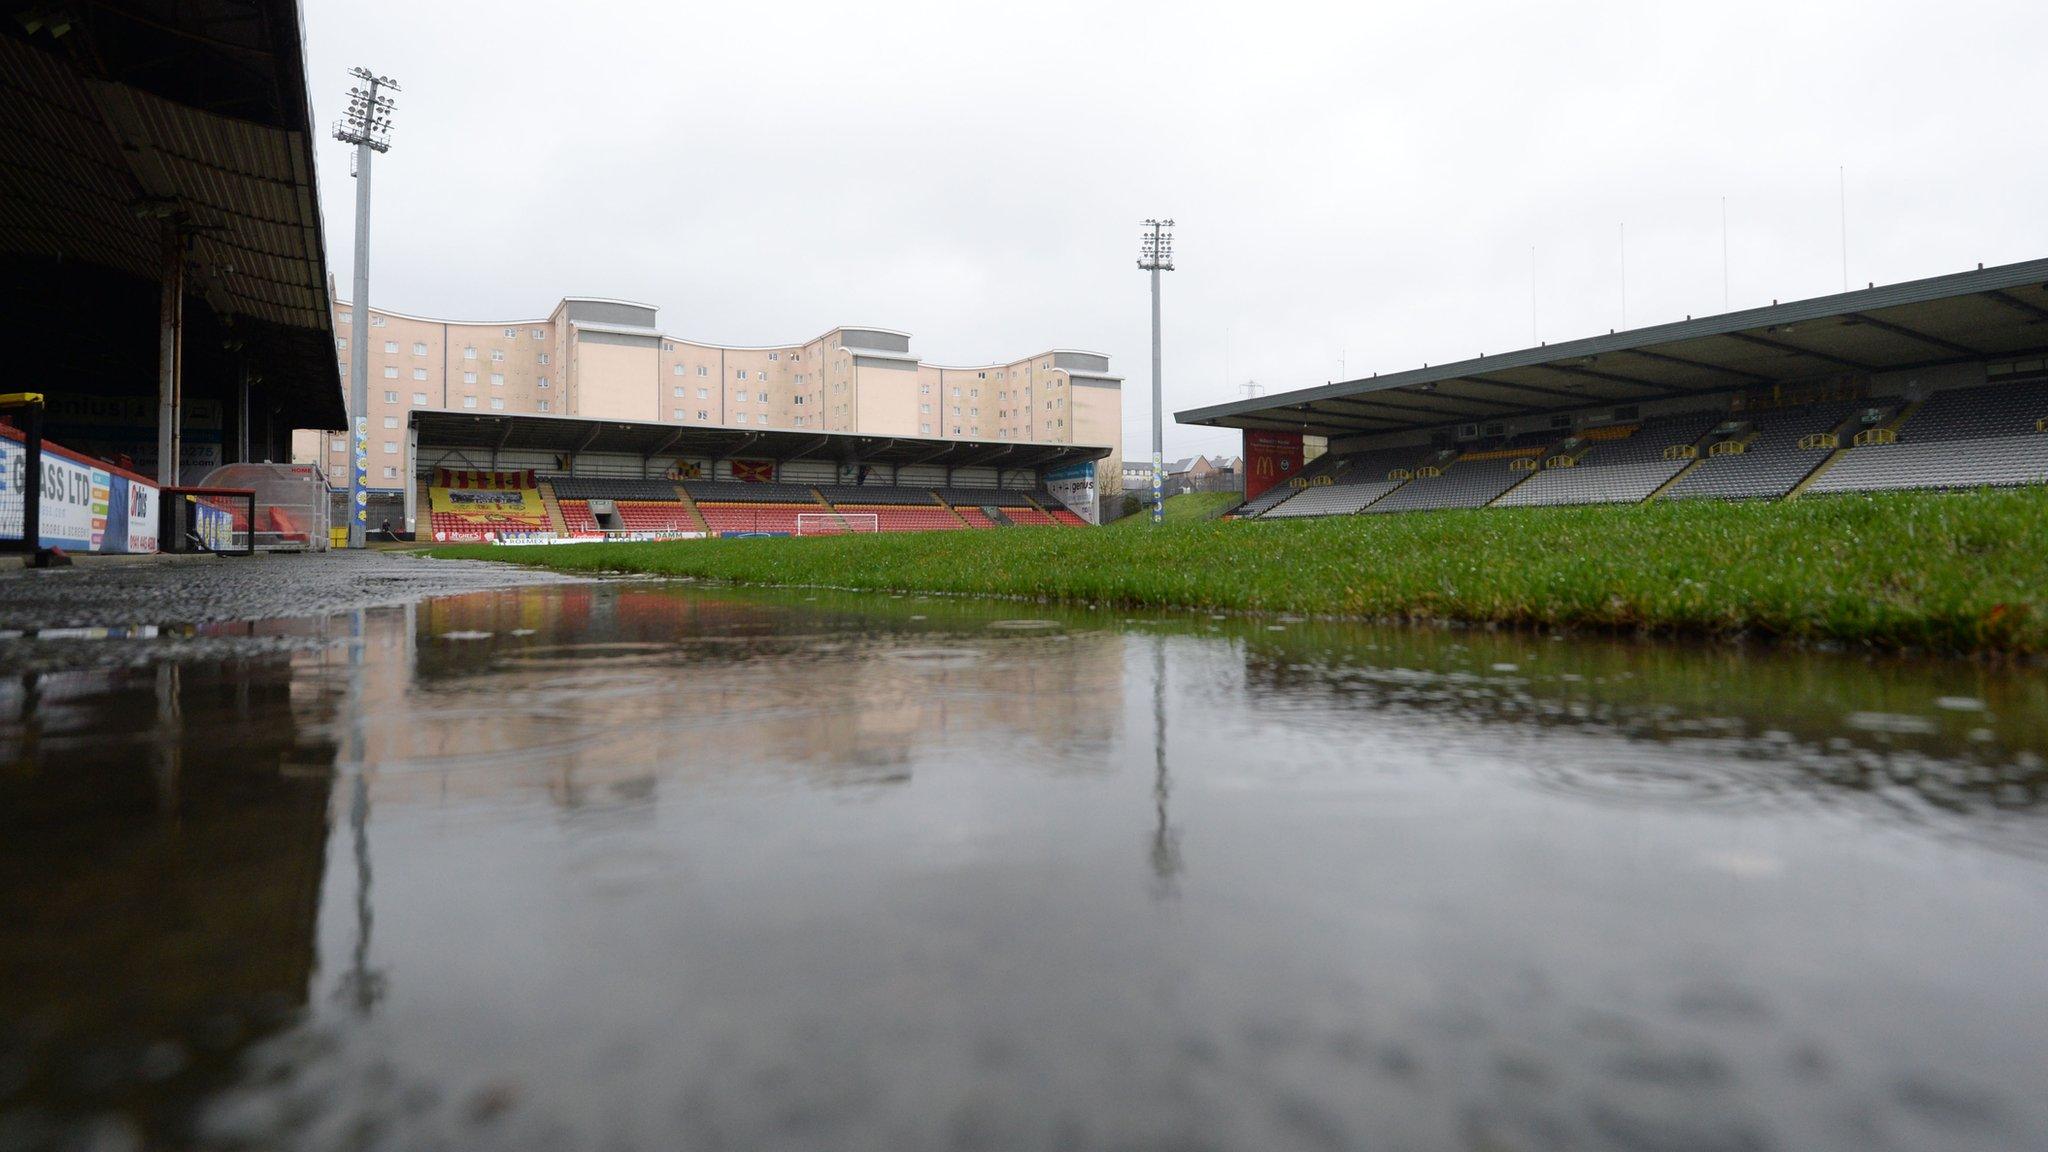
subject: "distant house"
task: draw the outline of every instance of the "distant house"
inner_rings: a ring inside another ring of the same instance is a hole
[[[1166,462],[1163,467],[1163,489],[1169,495],[1198,491],[1218,490],[1233,487],[1232,479],[1241,476],[1242,467],[1240,458],[1219,456],[1213,457],[1198,455]],[[1127,461],[1122,471],[1126,491],[1142,495],[1150,491],[1151,467],[1149,461]]]

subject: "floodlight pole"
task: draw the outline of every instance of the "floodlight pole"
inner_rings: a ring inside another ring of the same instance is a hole
[[[352,333],[356,344],[351,358],[348,412],[351,424],[348,438],[351,451],[349,497],[348,548],[364,548],[367,523],[368,412],[369,320],[369,248],[372,156],[389,150],[390,112],[395,104],[382,90],[398,91],[397,82],[357,66],[349,72],[362,86],[351,89],[347,116],[334,127],[335,138],[356,146],[355,165],[356,186],[352,316]]]
[[[1163,422],[1161,312],[1161,272],[1174,270],[1171,251],[1173,219],[1149,219],[1144,222],[1147,231],[1142,235],[1139,268],[1150,272],[1152,316],[1152,524],[1163,524]]]

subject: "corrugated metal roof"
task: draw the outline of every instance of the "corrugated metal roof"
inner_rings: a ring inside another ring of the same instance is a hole
[[[1860,374],[2016,354],[2048,346],[2048,260],[2035,260],[1615,333],[1179,412],[1177,422],[1253,428],[1302,429],[1333,435],[1362,435],[1816,379],[1835,374]]]

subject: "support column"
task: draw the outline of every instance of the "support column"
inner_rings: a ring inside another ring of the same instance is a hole
[[[184,276],[184,240],[174,223],[164,224],[159,325],[159,409],[157,481],[164,486],[176,486],[179,482],[182,451],[182,347]]]

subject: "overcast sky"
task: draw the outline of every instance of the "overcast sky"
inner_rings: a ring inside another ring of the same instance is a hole
[[[727,344],[800,341],[841,323],[903,328],[927,362],[973,365],[1061,346],[1105,352],[1125,382],[1126,452],[1142,457],[1149,437],[1149,301],[1135,258],[1141,218],[1176,217],[1178,270],[1165,278],[1166,411],[1238,398],[1246,380],[1281,390],[1591,334],[1624,324],[1622,225],[1626,223],[1626,324],[1631,327],[1723,310],[1723,197],[1728,221],[1727,299],[1737,308],[1839,291],[1843,281],[1839,171],[1846,170],[1848,279],[1859,287],[2048,255],[2048,102],[2040,99],[2048,7],[2037,2],[1842,0],[1575,3],[1185,4],[727,4],[304,0],[317,121],[339,115],[352,64],[402,81],[393,150],[377,161],[373,303],[402,311],[480,320],[541,317],[562,294],[609,295],[656,304],[668,333]],[[328,140],[320,151],[330,262],[346,296],[354,241],[346,148]],[[1168,454],[1234,449],[1235,433],[1167,425]]]

